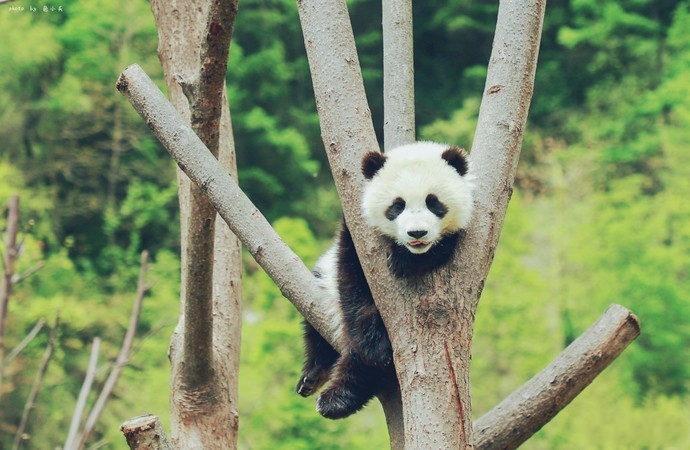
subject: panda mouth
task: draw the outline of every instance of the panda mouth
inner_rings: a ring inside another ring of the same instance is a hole
[[[412,247],[422,248],[427,246],[430,245],[430,242],[426,241],[417,240],[409,242],[406,244]]]

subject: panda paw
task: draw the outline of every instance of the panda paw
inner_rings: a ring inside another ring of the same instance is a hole
[[[316,403],[316,410],[324,417],[330,419],[339,419],[347,417],[355,413],[364,407],[369,398],[363,398],[357,395],[353,392],[347,389],[340,387],[331,387],[320,394]]]
[[[307,397],[317,392],[322,385],[328,380],[328,372],[318,372],[314,371],[310,372],[305,371],[301,376],[295,388],[296,392],[303,397]]]

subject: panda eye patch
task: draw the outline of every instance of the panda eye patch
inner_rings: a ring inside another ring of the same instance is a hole
[[[385,216],[388,220],[392,221],[396,219],[405,209],[406,203],[401,197],[397,197],[390,206],[386,209]]]
[[[435,215],[440,218],[442,218],[448,213],[448,208],[439,200],[437,196],[433,194],[429,194],[426,198],[425,202],[428,209]]]

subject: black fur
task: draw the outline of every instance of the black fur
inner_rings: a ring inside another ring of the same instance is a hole
[[[374,176],[383,166],[386,160],[386,156],[382,153],[377,151],[375,152],[367,152],[363,158],[361,166],[361,170],[366,179],[371,180]]]
[[[385,210],[385,216],[388,220],[392,221],[396,219],[405,209],[406,203],[401,197],[397,197],[389,207]]]
[[[469,169],[469,164],[467,160],[467,155],[464,149],[457,147],[451,147],[442,153],[442,158],[451,166],[462,176],[466,175]]]
[[[429,210],[439,218],[443,218],[447,214],[448,210],[447,206],[440,201],[437,196],[433,194],[428,194],[425,200],[426,205]]]
[[[392,367],[392,348],[380,315],[374,304],[373,298],[357,256],[349,229],[343,223],[340,234],[338,256],[338,288],[345,326],[344,330],[348,350],[341,356],[305,321],[306,358],[302,374],[295,390],[304,397],[314,393],[330,376],[331,384],[321,393],[317,402],[317,408],[324,417],[334,419],[346,417],[358,411],[395,376]]]
[[[340,355],[325,341],[312,326],[305,322],[306,358],[302,374],[295,390],[304,397],[314,394],[330,377],[330,384],[320,395],[317,401],[317,410],[326,418],[337,419],[346,417],[360,410],[380,391],[396,379],[392,362],[392,347],[379,312],[376,307],[357,256],[349,229],[343,224],[340,234],[338,254],[338,287],[345,326],[346,352]],[[424,254],[418,255],[413,254],[403,247],[393,243],[389,269],[398,277],[410,278],[422,276],[450,260],[460,235],[459,231],[445,237]]]
[[[444,237],[423,254],[413,254],[405,247],[394,242],[391,245],[391,254],[389,260],[389,267],[391,271],[396,277],[405,278],[410,278],[422,276],[443,265],[449,262],[453,255],[462,230]]]

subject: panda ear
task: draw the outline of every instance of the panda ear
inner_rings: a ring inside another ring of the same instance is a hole
[[[467,174],[469,169],[469,164],[467,159],[467,155],[464,149],[457,147],[451,147],[444,151],[441,156],[446,162],[458,172],[461,177]]]
[[[363,174],[366,179],[371,180],[376,174],[383,166],[386,160],[386,156],[382,153],[377,151],[371,151],[366,154],[363,159],[361,166],[361,170]]]

